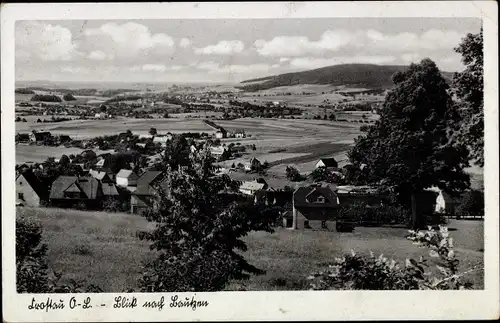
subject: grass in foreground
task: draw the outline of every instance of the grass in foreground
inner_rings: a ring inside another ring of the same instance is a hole
[[[155,256],[149,249],[147,242],[140,241],[136,236],[136,231],[151,229],[153,225],[140,216],[120,213],[89,212],[51,208],[17,208],[17,216],[23,216],[40,221],[44,229],[43,237],[48,246],[48,256],[49,268],[63,273],[63,280],[72,279],[83,280],[88,284],[94,284],[100,287],[106,292],[120,292],[132,288],[137,290],[137,281],[141,276],[141,264]],[[307,283],[305,279],[310,273],[323,267],[329,262],[352,249],[359,253],[368,254],[371,250],[377,255],[383,253],[385,257],[403,261],[408,257],[417,257],[421,254],[428,259],[428,250],[419,248],[406,239],[407,230],[400,228],[365,228],[359,227],[352,233],[338,233],[334,231],[291,230],[279,228],[275,233],[253,232],[245,238],[248,248],[244,255],[251,263],[266,271],[266,275],[252,276],[248,281],[233,281],[226,290],[292,290],[307,289]],[[455,241],[455,250],[461,263],[461,271],[478,264],[483,265],[483,221],[458,221],[452,220],[449,225],[450,233]],[[476,289],[483,289],[483,272],[479,271],[466,276],[473,281]],[[334,228],[332,222],[329,227]]]

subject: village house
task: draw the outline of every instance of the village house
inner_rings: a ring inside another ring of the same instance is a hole
[[[251,171],[259,168],[263,166],[262,165],[260,161],[257,158],[253,157],[248,161],[249,162],[244,163],[244,170],[247,171]]]
[[[94,116],[95,119],[104,119],[108,118],[108,114],[102,112],[100,113],[96,113]]]
[[[223,156],[228,154],[228,148],[224,146],[212,146],[209,148],[211,153],[215,158],[219,160],[223,158]]]
[[[318,168],[323,167],[329,170],[337,169],[338,165],[337,161],[333,158],[322,158],[315,164],[315,168]]]
[[[84,206],[87,208],[97,209],[101,207],[102,197],[102,192],[99,181],[92,177],[60,176],[52,183],[49,197],[50,203],[56,206],[67,207]]]
[[[135,191],[131,193],[131,197],[130,204],[131,208],[130,212],[134,214],[139,214],[143,211],[148,208],[151,202],[151,198],[155,192],[154,185],[158,184],[162,178],[162,172],[158,171],[145,171],[137,180],[137,187]],[[166,182],[161,182],[160,186],[161,185]]]
[[[277,190],[279,191],[269,190],[263,190],[257,191],[254,195],[254,203],[259,204],[261,203],[270,206],[279,206],[291,210],[292,206],[293,192],[291,191]]]
[[[40,202],[47,199],[48,194],[47,189],[39,179],[28,169],[16,176],[16,205],[23,206],[27,206],[36,207],[40,206]]]
[[[268,185],[265,181],[264,179],[256,179],[252,181],[247,181],[243,182],[239,189],[240,192],[246,195],[254,196],[256,192],[268,189]]]
[[[166,147],[168,141],[170,140],[168,136],[155,136],[153,139],[153,143],[157,143],[161,144],[162,147]]]
[[[222,139],[227,137],[227,131],[225,129],[221,128],[220,128],[216,131],[215,136],[218,139]]]
[[[149,134],[141,134],[137,137],[140,139],[153,139],[154,137],[153,135]]]
[[[235,131],[234,136],[236,138],[245,138],[246,136],[245,131],[243,129],[239,129]]]
[[[39,143],[52,137],[51,133],[49,132],[38,132],[35,130],[34,129],[30,135],[30,141],[34,143]]]
[[[311,221],[320,222],[323,229],[326,225],[326,221],[330,221],[335,220],[338,212],[339,204],[338,197],[329,187],[323,186],[312,186],[308,187],[300,187],[293,193],[292,206],[292,211],[285,214],[283,226],[293,229],[298,229],[311,228]]]
[[[117,173],[116,178],[116,185],[120,186],[121,187],[128,187],[132,186],[133,187],[137,186],[137,180],[139,177],[134,171],[125,169],[122,169]]]

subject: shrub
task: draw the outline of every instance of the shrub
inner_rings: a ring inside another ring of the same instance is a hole
[[[301,175],[297,169],[291,166],[287,166],[285,171],[287,179],[293,182],[302,180],[302,176]]]
[[[63,98],[64,101],[73,101],[77,99],[70,93],[68,93],[64,95]]]
[[[16,218],[16,280],[17,292],[22,293],[40,293],[49,292],[48,268],[46,262],[47,244],[41,243],[42,237],[42,229],[39,224],[24,218]]]
[[[378,206],[371,206],[363,202],[359,202],[341,206],[338,217],[354,222],[356,222],[361,225],[371,225],[394,224],[408,224],[410,217],[409,212],[402,207],[395,205],[388,205],[386,204]]]
[[[358,255],[353,251],[348,255],[338,258],[323,271],[315,273],[308,277],[311,282],[310,287],[314,290],[329,290],[333,289],[348,290],[427,290],[470,289],[473,284],[463,279],[463,275],[480,268],[472,268],[462,273],[458,273],[459,260],[455,258],[452,239],[449,237],[447,228],[441,226],[439,231],[430,229],[426,232],[422,232],[410,230],[407,238],[420,246],[430,248],[429,255],[434,258],[439,258],[440,262],[436,267],[440,273],[440,277],[437,277],[425,269],[429,267],[426,260],[422,257],[417,261],[413,259],[406,259],[404,266],[393,260],[389,260],[381,255],[377,258],[372,252],[368,258]]]

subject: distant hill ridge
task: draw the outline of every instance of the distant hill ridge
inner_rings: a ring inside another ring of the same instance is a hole
[[[282,74],[278,75],[248,80],[242,82],[240,88],[246,91],[253,91],[264,90],[276,87],[297,85],[302,84],[330,84],[336,86],[342,85],[372,89],[389,88],[393,86],[392,77],[394,73],[406,70],[409,66],[399,65],[352,64],[344,64],[325,67],[306,71]],[[442,72],[443,77],[451,81],[453,73],[447,72]]]

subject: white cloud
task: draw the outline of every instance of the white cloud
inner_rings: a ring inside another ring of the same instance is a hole
[[[187,38],[182,38],[179,43],[179,46],[182,48],[186,48],[190,46],[191,44],[191,40]]]
[[[93,28],[84,30],[85,37],[94,38],[89,42],[99,50],[107,54],[117,57],[124,57],[133,58],[139,55],[147,55],[157,51],[161,53],[171,52],[175,46],[173,38],[166,34],[162,33],[153,34],[148,27],[134,22],[128,22],[123,24],[111,23],[102,24],[99,28]]]
[[[321,55],[327,52],[337,51],[345,48],[369,50],[385,50],[393,52],[404,52],[420,50],[430,50],[449,49],[454,47],[460,42],[462,35],[454,30],[442,30],[432,29],[420,34],[405,32],[393,34],[384,34],[376,30],[370,29],[366,30],[351,31],[341,30],[328,30],[323,33],[318,40],[311,40],[307,37],[303,36],[277,36],[268,41],[261,39],[255,41],[254,46],[259,55],[270,57],[284,57],[288,56],[297,57],[308,55]]]
[[[108,60],[113,60],[114,56],[113,54],[107,54],[102,51],[98,50],[94,51],[92,51],[87,57],[88,59],[93,60],[99,61]]]
[[[325,58],[305,57],[295,58],[290,61],[290,64],[292,67],[304,69],[311,69],[324,67],[334,65],[354,63],[384,64],[393,62],[397,59],[392,56],[367,56],[355,55],[353,56],[342,56],[329,58]]]
[[[281,57],[279,61],[280,63],[284,63],[290,61],[290,58],[286,57]]]
[[[74,41],[70,30],[59,25],[55,25],[31,21],[27,22],[18,23],[16,30],[16,53],[18,59],[25,60],[32,58],[37,58],[46,61],[66,61],[71,60],[78,56],[77,46]]]
[[[308,37],[302,36],[278,36],[269,41],[261,39],[255,41],[254,44],[258,53],[262,56],[280,57],[281,56],[301,56],[305,54],[319,54],[327,50],[331,51],[340,49],[343,46],[349,43],[351,39],[351,35],[349,32],[342,30],[334,31],[328,30],[323,33],[318,41],[311,41]]]
[[[457,46],[460,42],[463,35],[453,30],[443,30],[431,29],[421,34],[411,33],[406,32],[386,35],[374,30],[369,30],[365,32],[366,40],[364,45],[360,43],[358,47],[373,47],[378,49],[396,51],[415,51],[428,50],[451,49]]]
[[[167,68],[165,65],[161,64],[146,64],[142,66],[142,70],[145,71],[149,71],[162,72],[167,70]]]
[[[218,43],[214,45],[210,45],[202,48],[195,48],[194,51],[196,54],[205,55],[210,55],[214,54],[219,55],[229,55],[242,52],[244,48],[244,42],[237,40],[231,40],[227,41],[223,40],[218,42]]]
[[[221,65],[218,63],[211,61],[197,63],[196,68],[206,70],[210,73],[223,74],[242,74],[263,73],[267,72],[271,69],[279,67],[279,64],[269,65],[271,64],[259,63],[245,65],[243,64]]]

